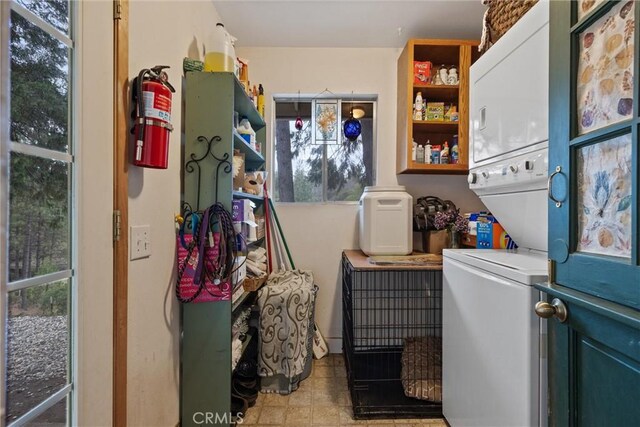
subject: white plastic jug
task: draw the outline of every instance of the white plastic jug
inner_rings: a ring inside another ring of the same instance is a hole
[[[235,68],[236,56],[234,46],[235,39],[227,32],[222,23],[217,23],[210,38],[209,43],[205,46],[206,50],[204,64],[204,71],[210,72],[215,71],[222,71],[235,72]]]
[[[368,187],[364,191],[359,202],[359,240],[361,250],[368,255],[406,255],[412,253],[412,196],[407,193],[405,186],[383,187]]]

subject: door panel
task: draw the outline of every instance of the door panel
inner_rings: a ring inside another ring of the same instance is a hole
[[[640,418],[640,364],[640,314],[635,310],[596,298],[559,285],[548,284],[536,287],[549,295],[548,299],[560,298],[567,308],[569,315],[564,324],[555,319],[548,321],[549,347],[549,425],[554,426],[578,425],[583,426],[634,426]]]
[[[550,141],[549,170],[559,171],[551,178],[550,191],[555,200],[549,200],[549,258],[556,263],[556,283],[640,310],[640,269],[638,265],[638,100],[637,21],[640,7],[633,1],[606,1],[596,6],[588,2],[551,2],[550,37],[553,42],[550,46]]]
[[[632,425],[640,420],[640,411],[637,403],[640,398],[640,364],[623,356],[614,350],[584,335],[576,334],[577,341],[575,363],[580,367],[578,376],[576,380],[577,393],[576,400],[579,425],[599,427],[609,425]],[[605,396],[613,396],[610,398],[602,398]]]

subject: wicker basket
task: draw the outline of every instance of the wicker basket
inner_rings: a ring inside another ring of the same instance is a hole
[[[267,280],[267,274],[263,274],[262,276],[256,277],[247,276],[243,282],[243,288],[246,292],[250,292],[258,290]]]
[[[530,9],[539,1],[537,0],[483,0],[483,3],[488,6],[487,10],[484,17],[483,33],[481,42],[478,51],[483,52],[487,50],[496,42]]]

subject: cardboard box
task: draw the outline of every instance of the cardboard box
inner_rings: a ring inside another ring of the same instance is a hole
[[[427,84],[431,82],[431,75],[432,63],[428,61],[414,61],[414,84]]]
[[[476,247],[479,249],[513,249],[518,248],[516,244],[492,215],[486,215],[484,216],[479,216],[477,220],[477,236]]]
[[[232,202],[232,218],[234,222],[242,222],[250,220],[250,214],[252,210],[251,205],[251,201],[248,199],[234,199]]]
[[[444,116],[445,108],[443,102],[427,102],[426,117],[426,121],[444,121]]]

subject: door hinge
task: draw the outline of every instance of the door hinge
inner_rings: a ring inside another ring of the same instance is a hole
[[[113,19],[115,20],[119,20],[121,19],[122,11],[122,0],[114,0],[113,3],[114,10],[113,13]]]
[[[113,240],[115,241],[119,241],[121,236],[121,213],[118,209],[113,212]]]
[[[548,283],[554,284],[556,280],[556,263],[553,259],[548,259]]]

